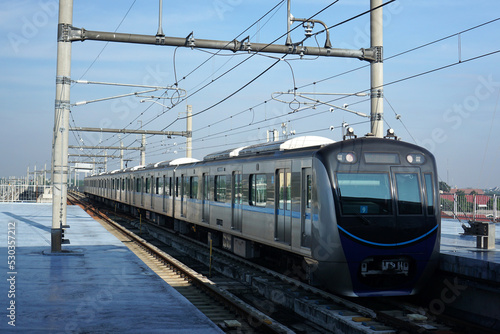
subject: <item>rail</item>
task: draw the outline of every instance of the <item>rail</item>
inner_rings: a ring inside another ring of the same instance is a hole
[[[231,309],[235,310],[238,314],[244,318],[252,319],[252,323],[258,328],[259,332],[266,333],[286,333],[287,329],[278,322],[237,299],[229,292],[219,288],[209,279],[203,275],[198,273],[163,251],[157,247],[146,241],[146,240],[117,223],[102,212],[84,202],[85,196],[78,192],[70,191],[68,194],[68,200],[73,204],[78,204],[82,206],[86,212],[90,211],[96,216],[130,239],[157,259],[162,261],[179,273],[188,281],[199,289],[203,291],[208,295],[217,300]]]

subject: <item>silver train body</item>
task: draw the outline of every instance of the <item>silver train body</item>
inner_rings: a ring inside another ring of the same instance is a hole
[[[418,292],[434,271],[439,254],[440,221],[438,187],[435,160],[431,153],[417,146],[389,139],[363,138],[335,142],[321,137],[310,136],[225,151],[208,155],[201,161],[185,158],[94,175],[85,179],[85,193],[93,198],[135,213],[139,212],[161,225],[170,222],[180,233],[187,233],[195,229],[206,231],[215,244],[244,257],[259,257],[262,248],[276,250],[293,258],[302,260],[309,281],[343,295],[354,296],[406,295]]]

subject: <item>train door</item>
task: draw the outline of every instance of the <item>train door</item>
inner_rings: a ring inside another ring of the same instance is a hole
[[[202,182],[202,221],[205,222],[209,222],[210,206],[209,199],[210,201],[209,195],[210,191],[209,190],[209,180],[210,182],[209,176],[207,173],[203,173]]]
[[[134,206],[136,203],[136,195],[138,184],[139,183],[138,178],[136,180],[135,176],[133,179],[132,177],[132,185],[131,189],[132,203]]]
[[[132,204],[133,198],[133,190],[134,182],[132,177],[131,175],[128,179],[127,190],[127,203]]]
[[[177,175],[176,177],[174,172],[174,175],[173,180],[175,180],[174,189],[174,193],[172,196],[172,217],[175,217],[176,213],[177,215],[176,209],[177,211],[176,204],[177,200],[179,196],[180,186],[179,178]]]
[[[302,168],[301,193],[301,246],[309,248],[311,247],[311,241],[312,219],[311,211],[312,193],[312,175],[311,168]]]
[[[156,177],[152,176],[150,178],[150,205],[153,210],[154,206],[154,196],[156,192],[157,187],[157,183],[155,183],[155,178]]]
[[[140,200],[141,204],[142,208],[144,205],[144,177],[141,177],[140,180],[140,189],[139,187],[141,202]]]
[[[291,173],[289,168],[284,168],[282,169],[277,169],[275,175],[275,240],[281,242],[291,244]]]
[[[232,212],[232,223],[231,228],[237,231],[241,231],[242,225],[242,203],[243,199],[242,180],[242,176],[241,171],[234,171],[232,175],[232,198],[231,202]]]
[[[188,178],[185,174],[181,175],[181,209],[180,207],[182,217],[187,217],[187,198],[189,197],[188,193],[189,185],[189,176]]]
[[[184,194],[183,202],[184,202],[183,206],[183,210],[182,212],[184,217],[188,218],[187,217],[188,202],[191,197],[191,177],[190,177],[186,175],[183,176],[184,180],[184,186],[183,190],[184,190],[183,194]]]
[[[164,175],[162,176],[163,180],[162,187],[163,185],[162,198],[162,211],[165,212],[166,212],[167,207],[166,206],[167,191],[168,187],[167,183],[166,183],[168,178]]]
[[[128,177],[125,177],[123,180],[124,184],[123,185],[123,202],[128,203],[128,196],[127,191],[128,193]]]

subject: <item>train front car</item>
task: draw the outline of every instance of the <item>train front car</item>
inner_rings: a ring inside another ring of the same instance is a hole
[[[361,138],[339,142],[320,149],[315,156],[316,198],[316,218],[313,232],[316,242],[311,251],[318,262],[316,276],[330,289],[345,295],[358,296],[390,296],[415,294],[420,290],[436,268],[439,254],[440,220],[439,197],[435,159],[430,152],[418,146],[394,140],[374,138]]]

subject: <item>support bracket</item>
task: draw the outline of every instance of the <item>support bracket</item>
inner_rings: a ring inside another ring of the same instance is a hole
[[[365,49],[363,48],[361,49],[362,53],[362,57],[359,58],[362,60],[366,60],[371,62],[372,63],[382,63],[383,61],[383,47],[381,46],[375,46],[377,47],[373,47]]]
[[[85,29],[81,28],[76,28],[69,24],[62,23],[58,25],[58,42],[71,42],[79,40],[83,41],[84,39],[85,41]]]

